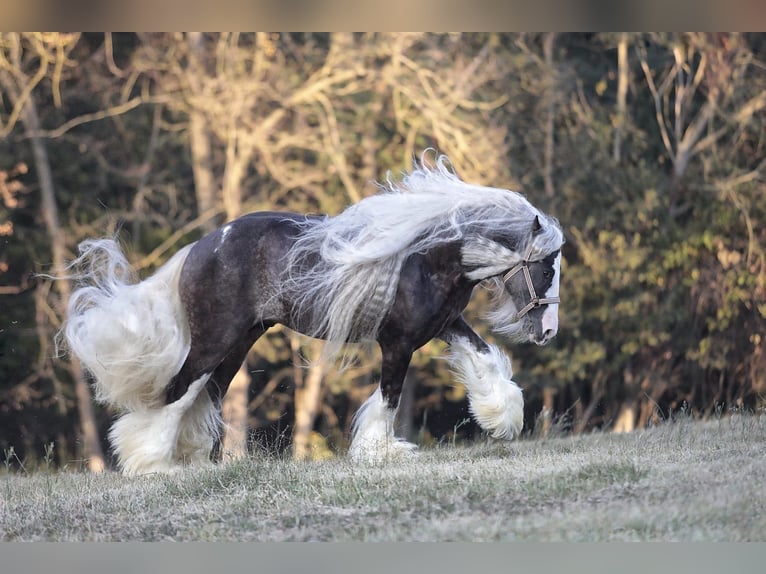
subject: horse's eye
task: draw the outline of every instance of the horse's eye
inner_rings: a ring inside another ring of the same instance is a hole
[[[552,278],[554,274],[552,270],[549,270],[547,269],[543,271],[543,275],[545,279],[550,279]]]

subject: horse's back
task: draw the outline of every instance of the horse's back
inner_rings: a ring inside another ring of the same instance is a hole
[[[218,266],[240,272],[240,275],[246,273],[247,269],[267,265],[266,261],[257,260],[271,254],[278,256],[288,250],[299,233],[301,225],[312,218],[309,216],[286,212],[263,211],[246,214],[222,226],[206,235],[195,244],[185,264],[184,273],[195,273],[196,269]]]
[[[254,319],[263,319],[265,315],[277,315],[270,319],[281,320],[282,310],[276,297],[282,272],[284,257],[300,231],[300,226],[312,217],[293,213],[267,211],[246,214],[222,226],[200,239],[192,248],[185,262],[180,281],[181,298],[191,319],[212,320],[209,316],[202,315],[214,314],[217,320],[233,321],[252,314]]]

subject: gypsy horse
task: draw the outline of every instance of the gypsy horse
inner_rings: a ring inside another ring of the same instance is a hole
[[[308,336],[325,339],[335,355],[345,343],[376,341],[383,352],[380,384],[353,417],[349,458],[361,463],[414,456],[415,445],[395,436],[393,426],[405,376],[413,352],[435,337],[448,343],[450,368],[467,390],[471,414],[492,437],[511,441],[523,427],[523,392],[512,379],[511,360],[496,346],[487,344],[461,317],[475,286],[483,282],[494,292],[493,309],[486,315],[496,331],[515,340],[545,344],[557,334],[562,230],[556,219],[537,210],[521,193],[465,183],[455,173],[444,155],[431,164],[424,159],[396,183],[389,178],[380,191],[332,217],[261,211],[242,216],[180,250],[150,277],[139,282],[114,239],[85,240],[69,269],[77,280],[62,333],[68,346],[92,375],[95,397],[120,413],[108,434],[120,468],[127,475],[175,471],[187,464],[208,462],[221,428],[220,405],[231,381],[255,341],[277,322]]]

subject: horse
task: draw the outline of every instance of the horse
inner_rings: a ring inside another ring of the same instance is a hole
[[[514,382],[510,358],[498,347],[483,340],[461,316],[476,286],[483,283],[493,292],[492,309],[485,314],[495,331],[517,342],[548,343],[557,333],[563,231],[557,219],[538,210],[519,192],[467,183],[459,178],[446,155],[427,162],[425,156],[395,182],[390,173],[378,192],[332,216],[267,211],[245,214],[181,249],[150,277],[138,281],[115,238],[83,240],[69,270],[76,281],[61,332],[71,353],[77,356],[93,380],[95,398],[119,413],[108,434],[119,467],[125,475],[174,472],[189,464],[209,463],[222,426],[221,404],[229,385],[255,341],[276,324],[328,342],[328,359],[337,356],[345,343],[378,342],[382,355],[380,384],[353,417],[348,455],[352,462],[361,464],[416,457],[416,445],[394,435],[393,424],[412,353],[435,337],[448,343],[448,362],[457,380],[466,387],[471,415],[494,438],[512,440],[524,426],[522,389]]]

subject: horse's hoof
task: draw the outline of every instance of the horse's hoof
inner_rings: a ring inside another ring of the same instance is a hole
[[[349,451],[349,457],[352,462],[356,464],[381,464],[387,462],[412,460],[418,456],[417,446],[414,444],[402,439],[366,441],[363,440],[353,442]]]

